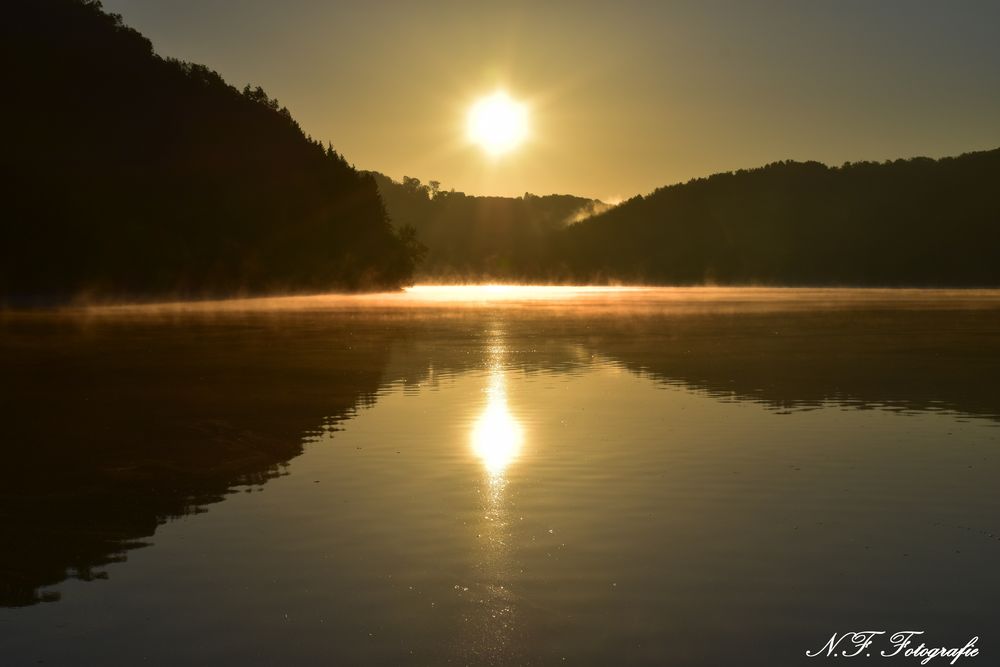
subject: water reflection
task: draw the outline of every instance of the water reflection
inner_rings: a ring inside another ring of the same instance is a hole
[[[92,323],[70,316],[45,315],[0,319],[0,407],[3,417],[0,433],[0,574],[0,607],[24,606],[60,599],[61,591],[48,589],[69,577],[85,581],[108,578],[104,566],[126,559],[127,552],[145,545],[162,524],[226,498],[237,485],[260,489],[265,482],[285,473],[284,464],[301,453],[305,439],[336,428],[338,422],[373,401],[398,332],[356,322],[326,321],[322,327],[311,326],[312,319],[285,313],[234,314],[225,318],[194,314],[181,319],[128,316]]]
[[[523,432],[519,424],[511,413],[507,403],[504,370],[498,366],[491,370],[489,387],[487,389],[487,406],[475,423],[472,434],[473,451],[479,457],[492,480],[499,481],[507,467],[516,459],[520,452],[523,440]]]
[[[478,566],[482,597],[478,617],[473,619],[475,631],[468,636],[466,657],[472,661],[487,664],[508,664],[512,659],[515,607],[510,585],[512,576],[512,502],[508,492],[507,468],[519,457],[524,439],[523,427],[510,411],[507,398],[506,365],[507,348],[503,329],[496,329],[491,333],[486,349],[486,364],[489,371],[489,382],[486,388],[486,406],[474,423],[471,435],[472,450],[483,466],[485,473],[483,485],[480,490],[483,521],[478,535],[479,543]]]

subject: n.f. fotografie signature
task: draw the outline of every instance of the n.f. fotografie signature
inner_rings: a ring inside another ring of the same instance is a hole
[[[905,657],[919,660],[921,665],[925,665],[937,658],[950,658],[950,664],[954,665],[962,657],[974,658],[979,655],[979,649],[975,646],[979,639],[978,635],[972,638],[962,647],[949,647],[928,645],[924,642],[916,643],[920,638],[914,639],[917,635],[923,635],[924,631],[907,630],[895,632],[887,637],[888,647],[880,650],[874,646],[877,642],[884,642],[887,631],[866,630],[852,632],[834,633],[820,649],[806,651],[806,657],[837,657],[848,658],[861,656],[868,657],[875,655],[886,658],[897,657]]]

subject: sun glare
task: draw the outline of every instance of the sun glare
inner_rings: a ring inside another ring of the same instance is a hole
[[[499,155],[510,151],[522,144],[528,133],[528,113],[525,105],[513,99],[504,91],[499,91],[480,99],[469,110],[467,122],[467,131],[469,140],[478,145],[492,155]]]
[[[487,406],[474,425],[472,436],[473,451],[481,460],[488,473],[492,476],[499,476],[517,457],[521,449],[523,438],[522,429],[508,407],[502,371],[496,370],[491,374],[491,383],[487,393],[488,399]]]

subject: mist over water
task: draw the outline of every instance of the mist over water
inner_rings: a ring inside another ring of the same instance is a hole
[[[717,288],[615,288],[429,285],[383,295],[317,296],[4,313],[0,320],[0,398],[4,404],[0,580],[0,655],[4,664],[241,664],[645,664],[816,664],[803,656],[840,630],[920,628],[939,644],[959,645],[990,630],[1000,580],[996,572],[1000,426],[1000,291]]]

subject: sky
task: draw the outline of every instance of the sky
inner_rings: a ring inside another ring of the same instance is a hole
[[[785,159],[817,160],[828,164],[918,156],[938,157],[1000,147],[1000,3],[959,0],[935,2],[880,0],[641,2],[416,2],[301,0],[104,0],[103,5],[151,39],[158,53],[210,66],[235,86],[259,85],[287,106],[307,134],[333,146],[358,168],[380,171],[398,180],[406,175],[472,194],[574,194],[614,201],[688,179]],[[527,105],[531,132],[523,145],[501,157],[491,156],[467,140],[466,115],[476,99],[500,89]]]

